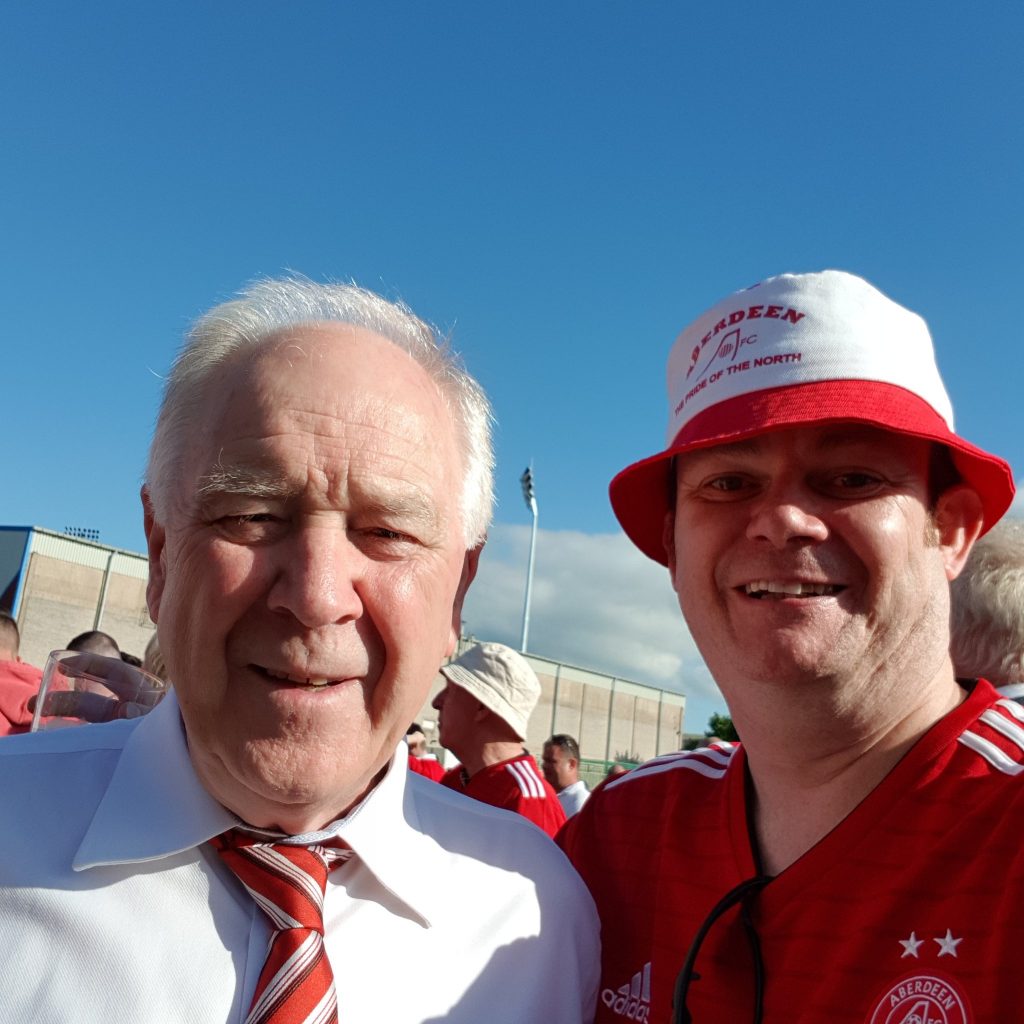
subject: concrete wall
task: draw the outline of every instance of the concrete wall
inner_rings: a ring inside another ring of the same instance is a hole
[[[154,629],[145,602],[147,563],[143,556],[40,530],[33,530],[16,614],[21,634],[21,658],[41,668],[50,650],[62,648],[77,634],[96,628],[112,635],[122,650],[141,656]]]

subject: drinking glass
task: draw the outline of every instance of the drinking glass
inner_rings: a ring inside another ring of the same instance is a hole
[[[68,650],[51,651],[44,668],[39,692],[36,698],[30,731],[139,717],[152,709],[166,693],[166,684],[156,676],[116,658],[91,653]]]

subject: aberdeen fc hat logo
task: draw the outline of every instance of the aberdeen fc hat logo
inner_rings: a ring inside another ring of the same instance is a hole
[[[969,1015],[966,1000],[952,980],[932,974],[915,974],[896,982],[877,1002],[866,1024],[970,1024],[972,1019]]]

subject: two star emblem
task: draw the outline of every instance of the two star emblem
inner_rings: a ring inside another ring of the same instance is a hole
[[[957,957],[957,947],[963,941],[963,937],[955,938],[948,927],[945,936],[931,939],[939,946],[938,957],[948,956]],[[916,938],[916,934],[913,930],[908,939],[898,940],[904,949],[900,959],[909,957],[919,958],[919,948],[924,944],[925,940]]]

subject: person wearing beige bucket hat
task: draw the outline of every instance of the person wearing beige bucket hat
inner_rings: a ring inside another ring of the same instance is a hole
[[[482,802],[521,814],[553,837],[565,822],[565,813],[553,788],[539,772],[535,759],[524,749],[528,720],[541,694],[541,683],[527,661],[513,649],[498,643],[488,642],[474,645],[439,670],[447,682],[431,703],[439,713],[439,737],[442,745],[453,752],[462,763],[442,776],[442,784]]]
[[[925,322],[857,276],[829,271],[771,278],[721,301],[682,332],[668,359],[669,429],[665,449],[624,469],[610,484],[611,504],[626,534],[645,555],[667,566],[689,629],[727,702],[742,742],[661,757],[604,786],[558,837],[595,897],[605,937],[597,1024],[629,1020],[806,1022],[940,1020],[947,1024],[1002,1019],[1017,1013],[1016,957],[1024,932],[1016,910],[1024,893],[1024,859],[1020,854],[1024,800],[1024,713],[983,681],[956,680],[949,656],[949,584],[963,566],[975,539],[998,521],[1014,499],[1013,476],[1006,462],[959,437]]]

